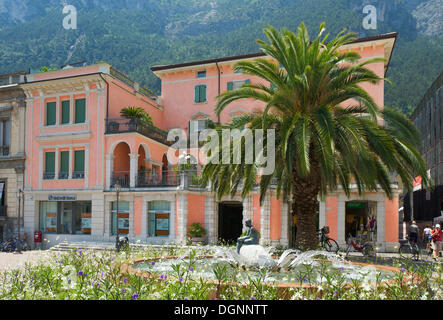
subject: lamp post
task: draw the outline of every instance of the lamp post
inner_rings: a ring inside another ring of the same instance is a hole
[[[16,252],[17,254],[21,254],[21,246],[20,231],[21,207],[21,202],[23,190],[19,188],[17,193],[18,201],[18,208],[17,219],[18,221],[17,226],[18,230],[17,241]]]
[[[118,181],[114,184],[114,188],[116,192],[117,199],[116,218],[116,246],[117,252],[119,252],[120,246],[119,234],[118,230],[119,226],[118,227],[119,217],[119,194],[121,190],[121,186],[119,182]]]

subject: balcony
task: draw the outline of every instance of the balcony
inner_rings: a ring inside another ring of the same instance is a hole
[[[128,171],[122,171],[118,172],[113,172],[111,179],[111,187],[115,187],[114,186],[117,182],[123,188],[129,188],[130,186],[130,172]]]
[[[136,187],[140,188],[157,187],[172,187],[180,185],[180,172],[176,171],[163,171],[161,175],[157,174],[154,172],[139,172],[136,179]]]
[[[117,118],[107,118],[106,121],[106,134],[134,133],[138,133],[143,135],[156,141],[169,146],[175,143],[171,141],[167,141],[167,131],[162,130],[154,126],[150,125],[143,121],[139,119]]]
[[[200,172],[194,171],[187,171],[172,170],[168,171],[162,171],[161,174],[154,171],[149,171],[141,172],[140,170],[136,176],[135,184],[135,188],[141,188],[143,189],[157,187],[179,187],[183,189],[193,188],[191,189],[201,188],[200,183]],[[113,172],[111,179],[111,189],[118,182],[122,188],[130,188],[130,171],[122,171],[120,172]]]

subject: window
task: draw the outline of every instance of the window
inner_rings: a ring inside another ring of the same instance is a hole
[[[61,152],[60,153],[60,166],[59,179],[68,179],[69,175],[69,151],[63,151]]]
[[[46,104],[46,125],[48,126],[55,125],[56,123],[56,102],[50,102]]]
[[[75,102],[75,123],[85,123],[86,119],[86,99],[76,99]]]
[[[46,152],[45,155],[45,170],[43,179],[50,180],[55,178],[55,152]]]
[[[129,234],[129,202],[125,201],[119,201],[118,208],[118,224],[117,221],[117,202],[115,201],[116,202],[112,202],[111,210],[112,212],[111,231],[112,236],[117,234],[117,226],[118,228],[118,233],[121,234]]]
[[[206,92],[207,86],[205,85],[199,85],[195,86],[195,103],[207,102],[206,101]]]
[[[80,179],[84,178],[85,158],[85,151],[83,150],[78,150],[74,151],[74,167],[73,178],[76,179]]]
[[[206,71],[200,71],[198,72],[197,73],[197,78],[206,78]]]
[[[244,80],[240,80],[229,82],[227,84],[227,89],[228,91],[235,90],[239,89],[242,85],[246,84],[250,84],[250,80],[248,79]]]
[[[7,210],[6,203],[6,181],[4,180],[2,181],[0,181],[0,216],[6,217],[6,208]]]
[[[150,237],[169,236],[170,220],[170,202],[166,201],[151,201],[148,205],[148,236]]]
[[[0,156],[7,156],[9,155],[10,141],[10,120],[8,119],[0,119]]]
[[[61,124],[69,124],[70,122],[70,102],[69,100],[67,101],[62,101],[61,108]]]
[[[91,201],[79,202],[74,201],[72,202],[40,201],[40,231],[47,233],[62,234],[91,234],[91,213],[92,203]]]

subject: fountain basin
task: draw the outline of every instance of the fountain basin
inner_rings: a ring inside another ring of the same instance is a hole
[[[382,283],[392,283],[397,273],[401,272],[398,268],[387,266],[370,264],[358,262],[343,262],[338,265],[333,261],[314,259],[310,263],[314,269],[323,263],[328,264],[329,272],[340,272],[342,275],[348,273],[349,275],[345,282],[346,287],[352,285],[351,279],[357,279],[374,284],[376,274],[381,273],[381,279]],[[235,281],[226,282],[225,285],[246,285],[249,281],[249,277],[253,278],[259,276],[260,272],[259,268],[232,265],[232,261],[225,259],[221,259],[212,255],[202,255],[196,257],[195,270],[193,276],[196,279],[202,278],[211,283],[218,283],[212,270],[216,264],[223,264],[227,265],[230,273],[236,275]],[[161,278],[159,276],[166,273],[170,277],[173,264],[185,263],[188,257],[166,256],[167,257],[147,258],[143,258],[135,259],[123,266],[122,272],[136,274],[140,276]],[[267,276],[263,281],[264,284],[276,286],[283,289],[296,288],[315,288],[321,283],[320,279],[312,279],[308,282],[301,279],[304,269],[304,263],[297,268],[287,271],[278,270],[268,271]],[[150,266],[151,262],[156,262],[154,267]]]

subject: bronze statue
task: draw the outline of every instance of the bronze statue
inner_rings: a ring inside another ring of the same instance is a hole
[[[247,235],[243,237],[239,237],[237,240],[237,253],[239,253],[242,246],[245,245],[251,245],[258,244],[259,242],[259,234],[256,228],[252,226],[252,221],[249,219],[245,221],[245,226],[249,228]]]

